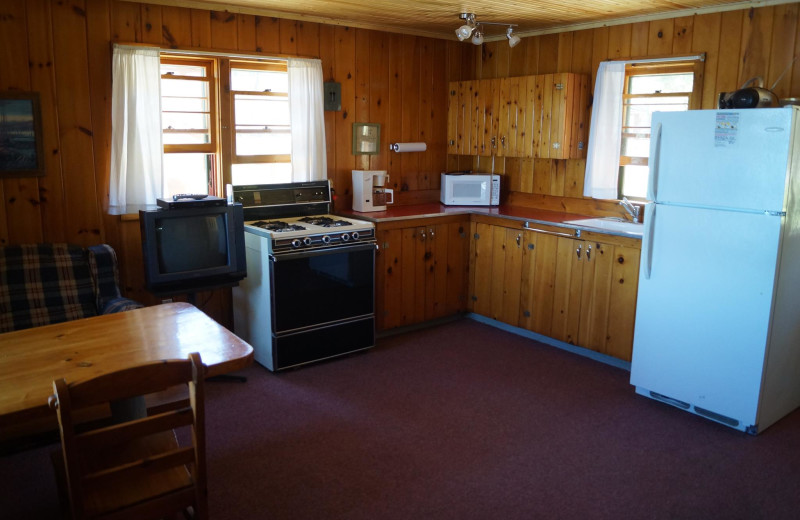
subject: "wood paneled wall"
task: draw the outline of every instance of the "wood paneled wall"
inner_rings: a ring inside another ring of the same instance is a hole
[[[157,44],[165,48],[194,48],[224,52],[321,57],[325,80],[342,83],[342,110],[325,113],[329,176],[337,193],[337,207],[351,207],[351,169],[388,169],[399,202],[438,197],[438,175],[446,166],[447,83],[472,72],[461,64],[464,51],[472,64],[472,50],[455,42],[259,16],[106,0],[4,0],[0,6],[0,89],[41,92],[47,176],[39,178],[14,178],[0,181],[0,244],[49,241],[66,241],[83,245],[106,242],[118,250],[124,293],[149,304],[158,301],[144,290],[139,229],[136,219],[107,215],[110,154],[111,43],[116,42]],[[352,122],[380,123],[383,148],[377,156],[354,156],[351,152]],[[229,294],[199,294],[198,303],[223,322],[229,322]],[[388,142],[426,141],[429,149],[423,154],[389,154]],[[446,65],[456,59],[457,66]]]
[[[703,87],[702,108],[716,108],[718,92],[735,90],[753,76],[763,76],[766,87],[770,87],[789,66],[788,70],[774,90],[779,98],[800,97],[800,60],[792,65],[793,58],[800,53],[800,25],[798,21],[800,3],[628,24],[525,38],[513,49],[504,41],[485,43],[475,57],[470,79],[475,79],[566,72],[594,75],[602,60],[706,53]],[[503,174],[510,201],[516,204],[529,205],[560,211],[609,215],[624,215],[617,204],[582,198],[585,161],[463,157],[450,156],[447,165],[452,169],[469,168]]]
[[[4,0],[0,6],[0,90],[38,91],[41,95],[46,173],[42,178],[4,178],[0,183],[0,244],[48,241],[66,241],[84,245],[107,241],[119,252],[125,294],[146,302],[156,301],[143,288],[138,222],[106,214],[110,156],[111,42],[136,42],[224,51],[321,57],[326,80],[342,83],[342,111],[325,113],[329,172],[338,196],[337,207],[350,207],[350,170],[357,168],[388,169],[400,203],[438,199],[438,172],[465,166],[504,173],[510,199],[516,203],[607,213],[617,208],[581,198],[584,162],[501,160],[480,164],[476,158],[445,155],[448,81],[557,72],[593,73],[601,59],[706,52],[703,107],[712,108],[717,92],[734,89],[751,76],[764,75],[769,86],[800,50],[797,4],[654,21],[527,38],[511,50],[505,40],[476,47],[470,44],[266,17],[106,0]],[[381,123],[382,152],[376,156],[351,155],[352,122]],[[781,97],[800,96],[800,64],[795,64],[774,90]],[[209,294],[199,300],[214,317],[229,312],[228,295]],[[427,141],[428,152],[397,154],[388,152],[388,142]]]

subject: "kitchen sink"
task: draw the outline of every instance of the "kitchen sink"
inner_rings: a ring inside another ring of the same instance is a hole
[[[643,236],[643,224],[626,221],[612,217],[605,218],[594,218],[565,221],[564,223],[581,227],[582,228],[593,228],[605,231],[621,234],[639,237]]]

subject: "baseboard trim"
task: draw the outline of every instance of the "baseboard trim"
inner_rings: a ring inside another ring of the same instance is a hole
[[[573,345],[521,328],[517,327],[474,313],[467,313],[465,317],[494,327],[524,337],[597,361],[628,371],[632,363],[581,347]]]

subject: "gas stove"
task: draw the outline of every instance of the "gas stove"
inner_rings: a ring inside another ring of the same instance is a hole
[[[284,217],[272,219],[263,219],[245,222],[245,231],[270,239],[270,249],[273,253],[323,247],[334,247],[362,241],[375,240],[374,225],[369,222],[325,214],[300,217]]]
[[[268,185],[234,186],[234,199],[243,204],[246,232],[268,239],[267,250],[275,254],[298,250],[337,247],[355,243],[375,241],[374,225],[370,222],[330,215],[330,189],[327,180],[314,182]]]
[[[275,185],[236,186],[233,190],[234,201],[242,203],[245,223],[245,246],[248,276],[233,290],[234,320],[235,332],[253,346],[255,360],[270,370],[276,371],[371,348],[375,344],[374,289],[376,242],[374,225],[370,222],[330,215],[330,187],[327,181]]]

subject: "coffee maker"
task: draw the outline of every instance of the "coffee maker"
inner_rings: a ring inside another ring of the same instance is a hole
[[[393,204],[393,189],[384,187],[389,183],[389,176],[386,171],[372,170],[352,170],[353,190],[353,210],[360,212],[385,211],[387,204]]]

